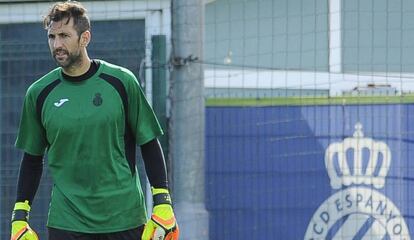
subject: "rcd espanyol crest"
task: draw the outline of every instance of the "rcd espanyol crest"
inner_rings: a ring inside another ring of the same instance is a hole
[[[351,240],[355,239],[368,240],[410,240],[408,228],[399,210],[394,203],[378,190],[384,188],[386,179],[391,163],[391,151],[385,143],[364,137],[361,123],[356,123],[353,137],[345,138],[343,142],[337,142],[329,145],[325,153],[325,164],[330,180],[330,184],[333,189],[338,191],[324,201],[314,214],[307,228],[305,240],[322,240],[332,239]]]

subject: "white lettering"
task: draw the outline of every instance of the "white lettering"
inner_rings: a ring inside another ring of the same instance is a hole
[[[359,193],[356,195],[356,206],[359,206],[359,203],[361,203],[363,199],[363,195]]]
[[[379,201],[376,211],[377,211],[379,210],[381,215],[385,215],[384,214],[385,211],[387,207],[386,203],[383,207],[383,203],[385,203],[383,201]]]
[[[319,231],[317,228],[317,224],[314,224],[313,227],[313,231],[317,234],[319,235],[323,233],[323,228],[321,227]]]
[[[394,225],[393,230],[394,235],[401,235],[402,229],[402,228],[401,224],[397,223],[399,224]]]
[[[389,222],[390,221],[398,216],[394,215],[392,210],[391,210],[388,217],[387,218],[387,225]]]
[[[365,205],[365,207],[369,208],[368,207],[372,210],[373,208],[373,204],[372,197],[371,195],[368,199],[368,200]]]
[[[308,240],[325,239],[337,221],[345,216],[357,214],[365,214],[371,216],[377,221],[386,229],[386,233],[390,236],[390,239],[399,239],[410,240],[410,233],[402,215],[394,204],[386,196],[372,188],[360,187],[350,187],[337,192],[327,199],[318,209],[315,213],[311,222],[308,226],[304,239]],[[353,236],[357,232],[348,232]],[[341,231],[346,230],[341,227]]]
[[[341,205],[341,203],[340,199],[336,199],[335,204],[336,204],[336,208],[338,212],[341,212],[343,209]]]
[[[328,212],[325,211],[321,213],[320,216],[320,217],[324,223],[325,221],[326,225],[329,221],[329,219],[330,217]]]
[[[349,194],[348,193],[345,197],[345,201],[349,204],[345,207],[349,208],[352,207],[352,200],[350,199],[351,195]]]

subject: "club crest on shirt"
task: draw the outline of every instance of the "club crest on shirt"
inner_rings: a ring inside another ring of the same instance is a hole
[[[95,96],[93,100],[93,104],[96,106],[98,106],[102,105],[103,101],[102,96],[101,98],[101,93],[95,93]]]
[[[314,214],[307,228],[304,239],[309,240],[341,239],[345,240],[360,239],[380,240],[387,239],[410,240],[409,230],[404,219],[396,205],[388,198],[378,190],[384,188],[386,179],[391,163],[391,152],[387,144],[383,142],[364,137],[362,130],[362,124],[356,123],[353,137],[346,138],[341,142],[330,143],[325,152],[325,164],[330,180],[331,189],[339,190],[323,202]]]

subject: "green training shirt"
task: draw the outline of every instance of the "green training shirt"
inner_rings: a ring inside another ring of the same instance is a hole
[[[46,151],[48,158],[48,167],[54,183],[52,193],[47,226],[54,228],[87,233],[101,233],[123,231],[146,223],[146,215],[144,199],[139,180],[135,170],[135,144],[141,145],[163,134],[162,130],[133,73],[126,69],[100,60],[96,60],[99,64],[97,71],[90,77],[82,81],[69,81],[63,77],[61,68],[55,69],[31,85],[26,93],[16,145],[19,148],[32,155],[43,155]]]

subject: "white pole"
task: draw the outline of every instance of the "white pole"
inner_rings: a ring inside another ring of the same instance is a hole
[[[342,72],[342,37],[341,14],[341,0],[330,0],[329,3],[329,72],[340,73]]]

